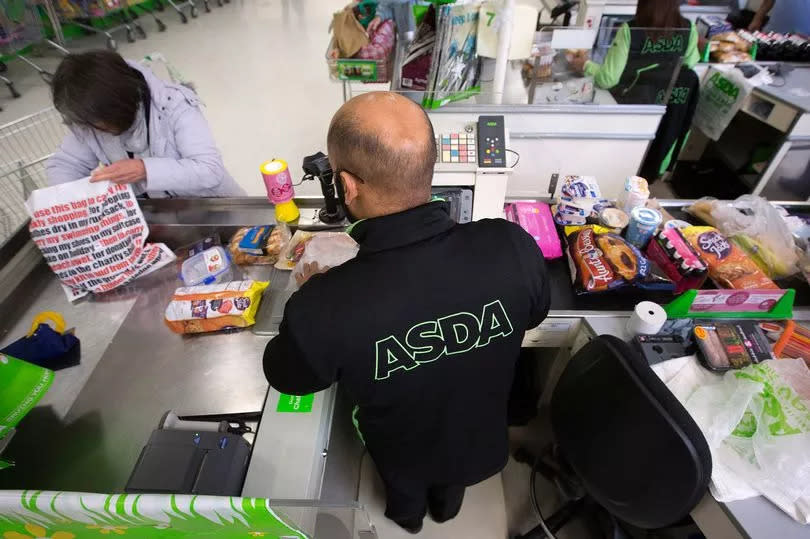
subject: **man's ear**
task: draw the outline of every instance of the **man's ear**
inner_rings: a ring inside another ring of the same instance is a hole
[[[357,178],[350,173],[345,171],[341,171],[338,180],[343,182],[344,192],[344,197],[346,205],[351,205],[353,201],[357,199],[359,182]]]

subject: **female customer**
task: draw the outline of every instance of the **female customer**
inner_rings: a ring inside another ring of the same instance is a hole
[[[116,53],[103,50],[68,55],[60,64],[55,74],[52,87],[54,106],[61,113],[69,129],[60,149],[48,160],[47,167],[49,183],[56,184],[73,181],[92,175],[91,181],[110,181],[120,184],[131,183],[137,195],[164,197],[168,196],[201,197],[237,196],[245,193],[227,172],[200,107],[200,101],[193,91],[183,86],[164,82],[143,66],[125,60]]]

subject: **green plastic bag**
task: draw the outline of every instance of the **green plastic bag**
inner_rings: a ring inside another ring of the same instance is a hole
[[[32,409],[48,390],[53,380],[54,375],[52,371],[12,357],[0,354],[0,439],[4,437],[10,429],[16,426],[23,417]]]

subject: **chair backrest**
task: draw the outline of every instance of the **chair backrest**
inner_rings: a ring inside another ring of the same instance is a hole
[[[689,414],[654,373],[641,355],[620,339],[605,334],[585,345],[570,361],[553,393],[551,403],[551,419],[553,432],[562,454],[582,481],[588,494],[607,510],[623,521],[647,529],[667,526],[685,517],[706,493],[711,474],[711,457],[705,438]]]

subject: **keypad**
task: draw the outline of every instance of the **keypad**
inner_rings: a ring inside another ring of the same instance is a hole
[[[436,138],[437,162],[444,163],[477,163],[476,142],[476,138],[475,133],[457,132],[456,133],[442,134]]]
[[[495,147],[500,144],[500,137],[485,137],[484,157],[483,162],[485,164],[492,164],[493,162],[498,164],[503,163],[503,157],[499,148]]]

